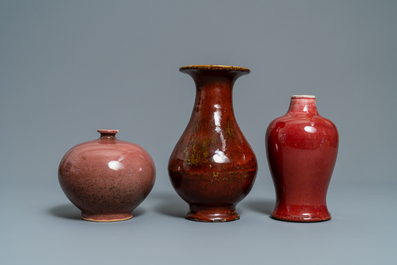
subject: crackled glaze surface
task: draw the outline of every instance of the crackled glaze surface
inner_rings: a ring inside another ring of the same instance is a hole
[[[136,144],[116,139],[115,134],[119,131],[115,130],[98,130],[101,134],[100,138],[96,140],[82,143],[77,145],[68,151],[60,162],[58,174],[60,184],[64,192],[71,202],[79,208],[82,212],[82,219],[90,221],[100,221],[105,222],[126,220],[132,218],[132,212],[147,196],[150,192],[154,184],[155,178],[155,166],[151,157],[144,149]]]
[[[190,211],[186,214],[187,219],[197,221],[220,222],[236,220],[240,218],[235,209],[236,205],[247,195],[253,186],[257,170],[257,163],[255,155],[240,129],[235,119],[232,102],[232,90],[235,80],[242,75],[250,73],[247,68],[215,65],[183,66],[180,71],[188,74],[194,79],[196,86],[196,97],[191,118],[183,134],[174,149],[171,155],[168,168],[171,181],[175,191],[190,205]]]
[[[337,129],[331,121],[318,115],[314,96],[298,95],[292,96],[290,106],[287,114],[272,121],[268,127],[266,134],[266,144],[267,156],[276,191],[277,201],[272,217],[282,220],[301,222],[308,222],[323,221],[331,219],[326,203],[326,197],[329,184],[336,160],[338,149],[338,134]]]

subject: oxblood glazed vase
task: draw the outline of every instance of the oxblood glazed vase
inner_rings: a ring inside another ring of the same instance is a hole
[[[237,78],[250,72],[247,68],[217,65],[191,65],[182,67],[180,71],[189,75],[194,79],[196,86],[196,97],[195,102],[190,120],[183,134],[174,149],[169,160],[168,168],[170,179],[175,190],[183,200],[189,204],[190,209],[185,218],[189,220],[208,222],[222,222],[238,220],[239,216],[235,209],[237,204],[250,192],[255,180],[257,169],[257,161],[255,155],[240,129],[234,115],[232,101],[232,91],[233,85]]]
[[[99,139],[82,143],[75,146],[66,153],[60,163],[58,174],[60,184],[65,194],[73,204],[82,211],[82,219],[89,221],[105,222],[120,221],[132,218],[132,212],[149,194],[155,182],[155,166],[151,157],[144,149],[136,144],[116,139],[115,135],[119,130],[97,130],[101,135]]]
[[[292,96],[290,106],[287,114],[272,121],[268,127],[266,134],[266,146],[269,165],[275,187],[277,200],[275,208],[271,215],[274,219],[297,222],[313,222],[330,220],[331,216],[326,206],[326,195],[337,156],[338,148],[338,132],[336,126],[329,120],[318,115],[314,96],[302,95]]]

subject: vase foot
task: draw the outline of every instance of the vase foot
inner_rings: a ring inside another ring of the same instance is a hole
[[[331,220],[331,216],[328,211],[326,206],[298,205],[278,205],[278,207],[272,212],[271,217],[279,220],[293,222],[319,222],[324,221]]]
[[[226,222],[238,220],[240,219],[240,215],[236,212],[234,206],[233,208],[227,207],[204,207],[190,206],[190,211],[186,214],[185,218],[192,221],[205,222]]]
[[[278,220],[292,222],[319,222],[331,220],[331,218],[330,216],[323,218],[316,217],[314,218],[298,216],[283,216],[273,215],[272,213],[271,217]]]
[[[81,217],[83,220],[97,222],[114,222],[127,220],[132,218],[133,217],[132,213],[112,214],[90,214],[82,213],[82,215]]]

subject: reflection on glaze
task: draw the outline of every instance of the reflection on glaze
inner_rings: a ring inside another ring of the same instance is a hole
[[[118,161],[110,161],[109,163],[108,161],[108,165],[110,169],[114,170],[118,171],[116,170],[120,170],[124,169],[124,165]]]
[[[230,161],[224,153],[224,152],[226,148],[226,141],[222,131],[221,124],[221,116],[222,114],[220,108],[221,110],[221,106],[219,104],[215,104],[214,106],[217,110],[214,112],[214,116],[215,130],[218,134],[220,138],[222,145],[222,150],[221,152],[218,148],[215,152],[215,154],[213,157],[214,161],[216,162],[221,161],[218,163],[223,163],[228,162]]]
[[[311,126],[305,126],[304,129],[306,132],[313,133],[317,132],[317,129]]]
[[[215,151],[215,155],[213,156],[213,160],[217,163],[226,163],[230,162],[229,158],[225,156],[225,155],[222,150],[221,152],[219,149]]]

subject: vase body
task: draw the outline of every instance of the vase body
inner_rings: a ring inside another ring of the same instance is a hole
[[[336,160],[338,149],[338,134],[336,126],[329,120],[320,116],[317,110],[314,96],[300,95],[292,96],[290,106],[287,114],[272,121],[268,127],[266,134],[266,146],[268,162],[275,187],[277,200],[275,208],[272,213],[272,217],[280,220],[300,222],[310,222],[323,221],[331,219],[326,203],[326,195]]]
[[[232,90],[235,80],[242,75],[249,73],[249,69],[240,67],[213,65],[200,65],[196,66],[187,66],[180,68],[181,72],[188,74],[194,79],[196,86],[196,97],[191,118],[185,130],[170,156],[168,169],[171,182],[178,195],[189,204],[190,210],[186,215],[186,219],[197,221],[216,222],[221,222],[237,220],[239,216],[235,209],[236,205],[247,195],[253,186],[257,170],[257,163],[255,155],[240,129],[234,115],[232,101]]]
[[[155,182],[155,166],[151,157],[144,149],[136,144],[116,139],[115,134],[119,131],[115,130],[98,130],[101,134],[100,138],[96,140],[82,143],[75,146],[66,153],[60,163],[58,172],[58,176],[61,187],[66,195],[72,203],[82,211],[82,219],[89,221],[99,221],[106,222],[126,220],[132,218],[132,212],[147,196],[150,192]]]

